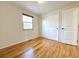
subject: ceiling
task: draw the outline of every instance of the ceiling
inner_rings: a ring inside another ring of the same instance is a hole
[[[39,14],[37,15],[41,15],[48,12],[56,9],[64,6],[75,2],[76,1],[44,1],[44,3],[40,4],[36,1],[18,1],[14,2],[16,1],[12,2],[16,4],[19,6],[21,6],[21,7],[33,12],[34,13]]]

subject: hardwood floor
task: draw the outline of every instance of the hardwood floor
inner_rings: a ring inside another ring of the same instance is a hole
[[[64,44],[56,41],[50,40],[43,38],[38,38],[31,40],[15,45],[7,48],[1,49],[0,50],[0,59],[2,57],[6,58],[4,57],[9,58],[15,57],[18,58],[28,58],[26,57],[30,58],[34,57],[32,58],[52,58],[55,57],[53,58],[57,57],[55,58],[59,57],[62,58],[62,57],[66,58],[64,57],[68,58],[72,57],[76,58],[74,57],[78,58],[79,56],[79,47],[71,45]]]

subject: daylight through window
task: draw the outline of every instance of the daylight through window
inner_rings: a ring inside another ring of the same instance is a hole
[[[25,14],[21,15],[23,16],[23,29],[32,29],[33,27],[33,17],[31,16],[29,16]]]

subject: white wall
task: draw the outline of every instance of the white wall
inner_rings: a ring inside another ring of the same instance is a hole
[[[35,14],[25,10],[26,9],[22,9],[21,12],[21,13],[25,13],[33,16],[34,17],[33,20],[33,29],[31,30],[22,30],[24,34],[22,35],[24,35],[24,39],[29,40],[29,39],[33,39],[39,37],[39,33],[40,35],[39,31],[40,31],[39,27],[40,23],[39,25],[40,20],[40,16],[39,16]]]
[[[34,17],[33,22],[33,29],[31,30],[23,30],[24,32],[24,38],[28,40],[31,39],[39,37],[39,19],[36,15],[36,17]]]
[[[26,11],[26,10],[18,8],[15,6],[7,4],[9,3],[4,2],[0,2],[0,48],[2,48],[16,44],[21,42],[26,41],[26,40],[35,38],[39,36],[39,32],[38,27],[39,29],[38,25],[39,27],[38,22],[39,24],[38,20],[39,22],[39,17],[33,14],[30,14],[34,16],[34,20],[33,18],[34,24],[34,29],[32,30],[23,30],[22,25],[22,14],[23,12],[28,14],[30,13]]]

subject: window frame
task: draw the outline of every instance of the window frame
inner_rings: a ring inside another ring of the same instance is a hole
[[[22,12],[22,26],[23,30],[33,30],[34,26],[33,28],[33,19],[34,17],[30,15],[23,13]],[[24,25],[23,24],[24,24],[23,19],[23,15],[26,16],[33,18],[32,19],[32,29],[24,29]]]

